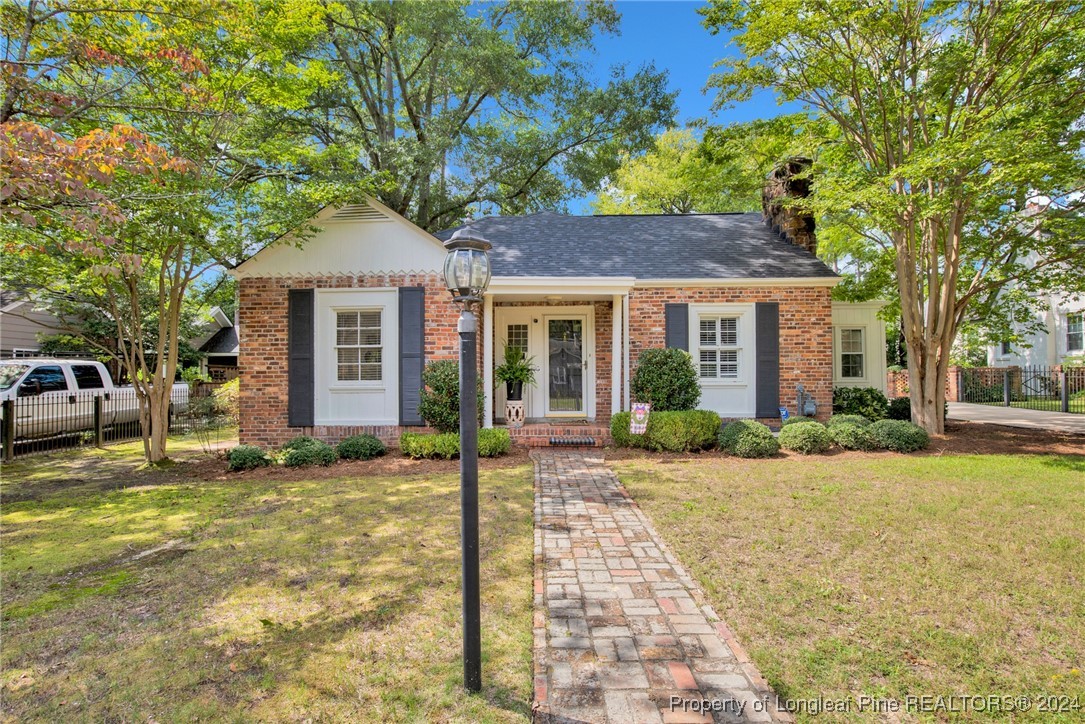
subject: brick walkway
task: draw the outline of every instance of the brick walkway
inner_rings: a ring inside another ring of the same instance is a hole
[[[536,722],[648,722],[789,721],[791,717],[775,712],[774,696],[729,630],[704,601],[702,592],[660,540],[653,527],[597,453],[536,450],[531,453],[536,469],[535,524],[535,612],[534,631]],[[713,714],[696,711],[702,701],[718,709]]]

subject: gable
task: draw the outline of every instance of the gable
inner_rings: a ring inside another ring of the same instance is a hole
[[[299,247],[293,243],[290,235],[266,247],[230,272],[236,278],[298,276],[320,276],[414,272],[418,273],[435,272],[443,267],[445,252],[441,242],[406,219],[373,199],[368,199],[365,204],[325,208],[310,222],[321,229]]]

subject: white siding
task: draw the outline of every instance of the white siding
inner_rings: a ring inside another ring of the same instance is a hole
[[[833,387],[874,387],[885,392],[887,379],[885,323],[876,316],[885,303],[881,301],[854,303],[833,302],[832,307],[833,339]],[[841,360],[841,332],[845,329],[863,329],[863,376],[843,378]]]
[[[10,355],[14,349],[38,350],[40,346],[37,338],[37,334],[55,334],[60,331],[56,329],[57,319],[47,312],[29,309],[27,302],[16,306],[9,312],[0,314],[0,353]]]

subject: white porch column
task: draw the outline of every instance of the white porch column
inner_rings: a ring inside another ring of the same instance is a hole
[[[493,381],[494,339],[494,321],[493,296],[488,294],[484,296],[483,309],[483,330],[484,334],[483,353],[483,367],[484,403],[483,428],[492,428],[494,416]]]
[[[617,414],[622,408],[622,386],[623,336],[624,315],[623,311],[623,295],[612,295],[612,317],[611,370],[612,380],[611,403],[611,415]]]
[[[623,382],[624,380],[623,388],[624,392],[623,399],[623,410],[627,411],[631,410],[630,399],[630,350],[629,327],[629,294],[622,295],[623,305],[623,364],[624,369]]]

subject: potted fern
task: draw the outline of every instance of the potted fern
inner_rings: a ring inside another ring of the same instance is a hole
[[[504,363],[495,369],[494,374],[497,379],[505,383],[506,387],[506,422],[513,427],[522,426],[524,419],[523,390],[524,384],[535,384],[534,374],[537,369],[532,365],[534,358],[527,358],[521,348],[505,344]]]

